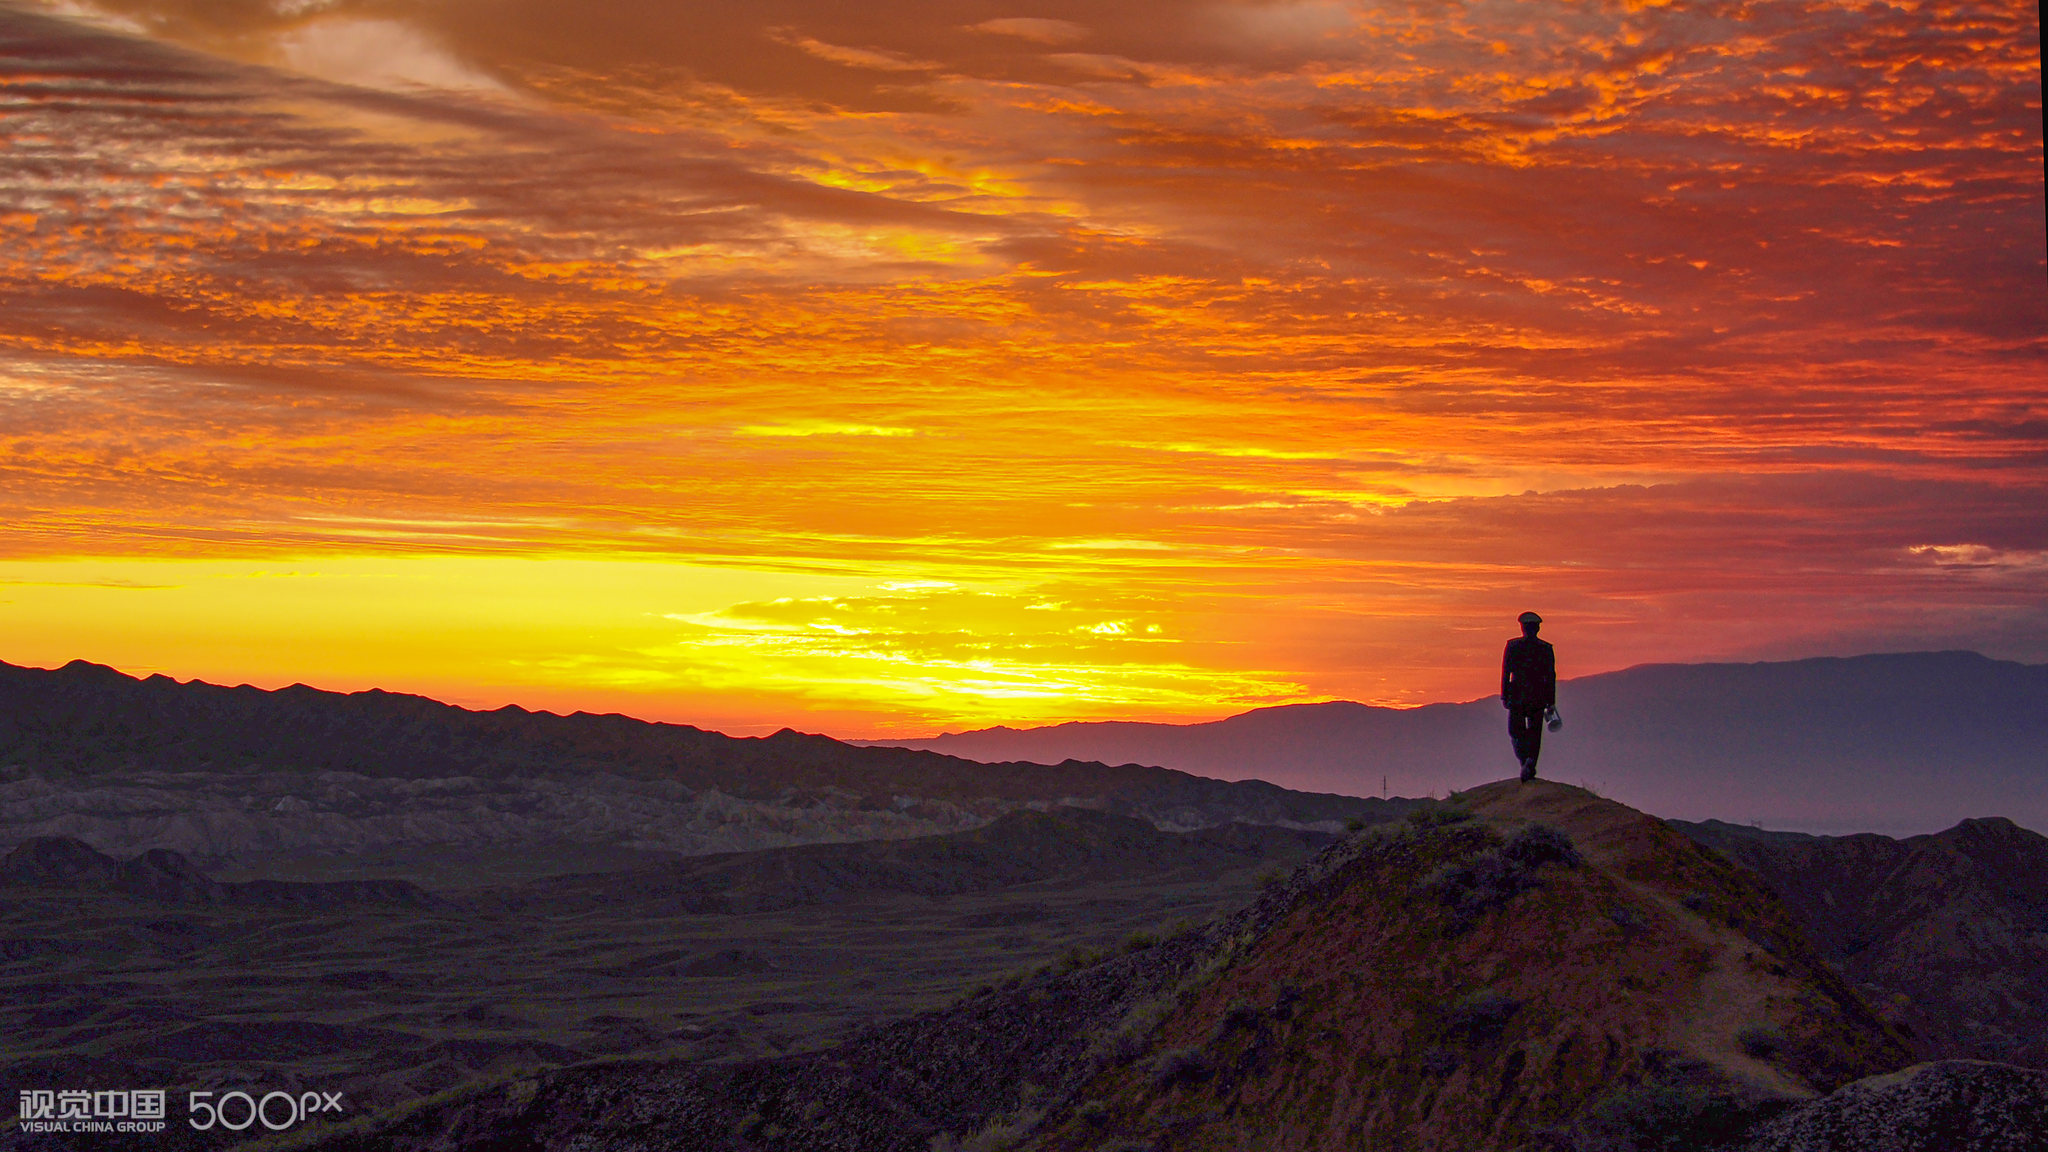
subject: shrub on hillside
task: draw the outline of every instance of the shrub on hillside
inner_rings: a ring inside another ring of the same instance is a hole
[[[1614,907],[1608,914],[1610,920],[1626,934],[1634,934],[1647,930],[1648,920],[1640,910],[1628,905]]]
[[[1445,1023],[1448,1032],[1476,1042],[1487,1040],[1497,1036],[1506,1023],[1522,1006],[1522,1002],[1493,989],[1484,989],[1455,1001],[1446,1012]]]
[[[1747,1055],[1760,1060],[1767,1060],[1777,1055],[1786,1048],[1786,1037],[1776,1029],[1766,1025],[1751,1024],[1743,1026],[1737,1033],[1737,1041]]]
[[[1534,872],[1546,862],[1575,867],[1582,859],[1566,834],[1545,824],[1529,824],[1516,831],[1505,844],[1438,867],[1423,877],[1418,887],[1458,913],[1462,922],[1539,884]]]
[[[1420,1054],[1417,1065],[1428,1075],[1442,1076],[1447,1075],[1458,1067],[1459,1059],[1456,1053],[1443,1047],[1431,1047]]]
[[[1406,817],[1409,823],[1420,828],[1432,828],[1466,821],[1473,818],[1473,814],[1465,808],[1437,802],[1431,802],[1410,810]]]
[[[1155,1087],[1163,1089],[1179,1083],[1194,1083],[1206,1078],[1212,1070],[1209,1061],[1199,1049],[1189,1047],[1165,1049],[1156,1058],[1153,1065],[1153,1078]]]
[[[1257,1030],[1263,1021],[1264,1014],[1247,1000],[1239,998],[1232,1001],[1225,1013],[1216,1023],[1213,1040],[1220,1041],[1240,1030]]]
[[[1001,1152],[1016,1147],[1037,1123],[1044,1113],[1038,1110],[1023,1110],[1012,1116],[999,1116],[992,1119],[979,1131],[959,1144],[959,1152]]]
[[[1518,829],[1501,849],[1503,855],[1532,869],[1545,863],[1558,863],[1572,868],[1581,863],[1582,857],[1567,834],[1552,826],[1540,823],[1530,823]]]
[[[1270,1010],[1274,1020],[1287,1021],[1292,1017],[1295,1006],[1303,998],[1304,992],[1298,985],[1291,982],[1284,982],[1277,988],[1274,1004]]]
[[[1090,966],[1105,958],[1109,954],[1104,951],[1076,944],[1061,956],[1058,962],[1058,970],[1062,972],[1072,971]]]
[[[1503,903],[1527,887],[1529,870],[1509,860],[1497,849],[1489,849],[1466,858],[1439,866],[1423,877],[1419,887],[1466,920],[1487,909]]]

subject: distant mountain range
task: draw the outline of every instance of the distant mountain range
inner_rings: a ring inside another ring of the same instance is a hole
[[[1407,802],[1298,793],[1264,782],[1226,782],[1162,768],[1092,764],[985,764],[927,751],[860,747],[788,730],[758,739],[611,715],[534,713],[515,707],[478,713],[420,697],[376,691],[341,694],[298,685],[274,691],[128,675],[80,660],[54,671],[0,664],[0,849],[37,837],[70,836],[115,856],[169,848],[208,865],[301,852],[367,852],[430,845],[470,849],[602,844],[684,855],[927,835],[972,829],[1014,809],[1074,804],[1143,819],[1166,831],[1242,822],[1335,831],[1354,818],[1370,822],[1398,815]]]
[[[1970,817],[1999,816],[2048,832],[2048,666],[1994,660],[1971,652],[1932,652],[1742,664],[1646,665],[1562,682],[1558,702],[1567,726],[1546,737],[1540,772],[1547,778],[1588,786],[1640,809],[1668,817],[1741,821],[1822,832],[1927,833]],[[982,760],[1058,762],[1068,759],[1163,766],[1227,780],[1260,779],[1294,789],[1370,796],[1405,795],[1441,794],[1507,776],[1515,768],[1497,695],[1468,703],[1394,709],[1345,702],[1265,708],[1204,724],[1076,723],[1022,730],[1003,727],[890,743]]]

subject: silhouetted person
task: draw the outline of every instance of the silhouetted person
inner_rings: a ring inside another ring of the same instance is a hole
[[[1525,782],[1535,777],[1546,713],[1554,707],[1556,694],[1555,658],[1552,646],[1537,637],[1542,618],[1533,612],[1523,612],[1518,619],[1524,635],[1507,642],[1502,665],[1501,699],[1509,714],[1509,729],[1515,753],[1521,765],[1520,779]]]

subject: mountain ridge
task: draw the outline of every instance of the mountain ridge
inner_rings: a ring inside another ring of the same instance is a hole
[[[2000,815],[2048,832],[2048,778],[2041,749],[2048,748],[2048,666],[1996,660],[1975,652],[1948,651],[1711,664],[1654,663],[1561,681],[1558,695],[1566,727],[1546,738],[1540,772],[1549,779],[1583,782],[1645,811],[1689,820],[1742,818],[1830,833],[1865,831],[1905,834],[1931,831],[1970,817]],[[977,730],[924,740],[870,741],[992,759],[1057,759],[1069,756],[1165,766],[1227,778],[1259,778],[1293,787],[1366,795],[1393,795],[1442,794],[1478,783],[1514,766],[1496,695],[1463,702],[1394,709],[1347,701],[1276,706],[1191,725],[1120,721]]]
[[[1828,961],[1866,992],[1887,1017],[1910,1026],[1932,1056],[1986,1058],[2048,1070],[2048,897],[2038,879],[2048,872],[2048,839],[2002,818],[1966,820],[1942,832],[1896,840],[1871,834],[1835,838],[1764,832],[1723,823],[1672,824],[1687,835],[1759,876],[1779,894]]]
[[[402,845],[618,844],[684,854],[941,833],[976,826],[1014,808],[1078,803],[1184,830],[1239,821],[1335,831],[1348,819],[1379,819],[1407,803],[1303,793],[1260,781],[1225,782],[1175,770],[1084,762],[987,764],[925,751],[860,747],[787,729],[767,737],[741,737],[616,715],[534,713],[514,706],[483,712],[380,690],[342,694],[297,685],[273,691],[131,676],[79,660],[54,671],[0,664],[0,848],[35,836],[72,835],[114,855],[166,848],[212,862],[297,850],[357,852]]]

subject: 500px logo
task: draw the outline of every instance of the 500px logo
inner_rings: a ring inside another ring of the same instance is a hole
[[[258,1122],[272,1131],[282,1131],[320,1112],[341,1111],[343,1106],[340,1094],[308,1091],[297,1095],[281,1091],[271,1091],[258,1098],[246,1091],[234,1090],[220,1094],[216,1101],[212,1091],[188,1092],[188,1122],[192,1128],[204,1131],[218,1125],[222,1128],[237,1131],[243,1130]],[[230,1118],[229,1105],[237,1101],[236,1118]]]
[[[154,1133],[166,1129],[166,1090],[24,1090],[20,1093],[18,1118],[22,1131],[32,1133]],[[239,1132],[257,1125],[280,1132],[320,1113],[343,1111],[344,1103],[340,1093],[271,1091],[258,1096],[242,1089],[224,1092],[192,1091],[187,1093],[188,1125],[197,1130],[222,1129]]]

